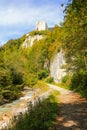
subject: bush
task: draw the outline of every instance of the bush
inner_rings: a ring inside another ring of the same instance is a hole
[[[30,36],[41,35],[46,35],[50,33],[50,31],[46,30],[41,31],[35,30],[29,33]]]
[[[71,85],[72,88],[79,87],[86,88],[87,86],[87,73],[86,73],[82,71],[78,72],[77,72],[73,74],[71,81],[72,84]]]
[[[69,77],[68,75],[64,76],[62,79],[62,83],[66,83]]]
[[[35,30],[29,33],[30,36],[34,36],[40,33],[38,32],[40,31]]]
[[[19,90],[23,90],[24,86],[24,84],[19,84],[21,85],[16,85],[16,88]]]
[[[48,77],[45,81],[48,83],[53,83],[54,81],[53,77]]]
[[[5,87],[6,86],[7,86],[12,83],[11,74],[10,76],[10,71],[4,70],[2,71],[0,71],[0,85]]]
[[[72,77],[71,82],[70,88],[78,92],[80,92],[84,97],[84,94],[87,98],[87,73],[83,71],[78,71],[80,72],[75,72]]]
[[[30,87],[31,87],[36,84],[38,80],[38,76],[32,73],[31,73],[27,74],[27,76],[25,78],[25,84],[29,86]]]
[[[1,94],[2,94],[3,98],[9,101],[17,99],[19,96],[18,92],[9,90],[3,90]]]
[[[71,83],[72,75],[73,74],[69,73],[63,77],[62,80],[61,84],[62,86],[63,87],[67,89],[71,89],[70,88]]]
[[[23,83],[23,77],[21,73],[14,71],[12,73],[12,83],[15,85],[19,85]]]
[[[3,97],[0,92],[0,105],[5,104],[3,103],[5,102]]]
[[[29,107],[28,112],[27,112],[24,114],[20,113],[20,115],[19,115],[13,119],[15,120],[15,125],[11,126],[13,127],[8,130],[47,130],[53,125],[56,120],[56,118],[58,111],[58,105],[56,100],[54,96],[52,95],[51,95],[46,99],[45,99],[42,101],[41,102],[39,98],[37,101],[38,102],[35,102],[34,108],[31,101],[29,104]],[[14,125],[14,122],[13,123]]]
[[[42,71],[41,69],[38,73],[38,79],[42,79],[47,77],[49,74],[48,70],[44,69]]]

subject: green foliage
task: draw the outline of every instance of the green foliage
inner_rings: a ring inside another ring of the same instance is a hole
[[[23,78],[22,73],[18,72],[16,72],[13,68],[11,71],[12,83],[12,84],[17,85],[19,85],[23,83]]]
[[[35,103],[34,108],[31,102],[29,104],[28,112],[24,113],[26,114],[21,114],[14,118],[15,122],[15,124],[13,120],[13,124],[12,128],[8,129],[11,130],[48,130],[54,123],[56,119],[56,117],[58,113],[58,106],[56,98],[52,95],[51,95],[46,99],[45,99],[42,101],[40,101],[39,97],[36,102],[35,100]]]
[[[47,35],[51,32],[47,30],[40,31],[36,30],[33,31],[28,34],[31,36],[40,35],[44,35],[42,36]]]
[[[47,30],[45,31],[32,31],[30,34],[31,36],[39,34],[40,35],[44,35],[44,37],[42,40],[35,42],[35,44],[30,48],[23,49],[21,46],[26,37],[26,35],[25,35],[18,39],[13,40],[9,40],[2,48],[0,48],[0,84],[1,92],[4,92],[1,90],[7,91],[7,90],[14,93],[14,91],[20,91],[23,89],[24,85],[25,84],[29,86],[29,87],[33,87],[33,85],[35,85],[39,79],[41,79],[46,78],[49,74],[49,69],[51,60],[53,56],[53,54],[55,55],[60,47],[61,43],[56,41],[61,38],[59,36],[59,35],[62,30],[61,28],[56,26],[51,32]],[[52,81],[53,83],[53,79],[49,79],[50,84]],[[8,96],[10,99],[7,99],[10,101],[12,97]],[[5,96],[3,96],[1,97],[5,98]],[[1,94],[2,96],[2,93]]]
[[[87,69],[87,34],[86,36],[87,32],[87,1],[85,0],[84,1],[80,0],[74,0],[70,3],[66,5],[68,6],[65,8],[65,12],[66,14],[65,19],[63,24],[64,30],[64,36],[62,37],[63,41],[63,47],[65,55],[67,70],[71,72],[69,73],[72,73],[71,82],[70,79],[68,85],[73,89],[81,93],[84,93],[84,96],[87,92],[87,83],[86,85],[87,79],[87,75],[86,77]],[[63,79],[64,83],[65,81],[67,79]]]
[[[35,44],[33,44],[33,45],[30,49],[28,53],[28,59],[29,69],[28,67],[29,71],[30,72],[37,73],[45,68],[45,64],[46,65],[46,69],[50,70],[49,69],[51,60],[53,56],[54,55],[56,54],[61,46],[60,40],[59,42],[57,41],[59,38],[58,36],[62,30],[60,27],[55,27],[52,32],[46,31],[47,34],[46,35],[42,40],[35,42]],[[44,32],[43,30],[42,33]]]
[[[49,88],[46,83],[45,83],[40,80],[41,81],[39,81],[32,87],[35,89],[39,89],[41,91],[37,93],[39,94],[38,95],[49,90]]]
[[[61,87],[69,90],[70,88],[71,81],[72,77],[72,74],[71,73],[67,73],[63,78],[62,76],[62,80],[59,84],[58,82],[58,86],[60,86]]]
[[[44,80],[48,83],[53,83],[54,82],[53,77],[48,77]]]
[[[49,75],[49,71],[45,69],[41,70],[38,72],[38,79],[40,79],[40,80],[45,78]]]
[[[25,55],[22,55],[21,50],[21,45],[22,43],[25,39],[25,35],[20,38],[15,40],[10,40],[4,45],[0,48],[0,95],[2,100],[0,100],[0,104],[3,104],[7,102],[10,102],[11,100],[19,98],[21,94],[21,90],[23,89],[24,85],[24,73],[26,73],[25,64],[27,63],[23,61],[26,61]]]
[[[83,70],[79,72],[75,72],[72,77],[70,87],[70,89],[72,89],[76,91],[81,93],[83,97],[84,96],[87,97],[87,73],[83,72]]]
[[[16,91],[6,90],[4,90],[4,92],[3,90],[1,94],[5,100],[5,103],[7,99],[7,103],[10,99],[10,101],[13,100],[14,100],[20,97],[20,93],[19,95]]]
[[[0,68],[4,68],[4,56],[3,51],[0,47]]]
[[[12,40],[14,39],[12,39],[7,42],[2,48],[3,50],[8,51],[6,50],[13,51],[15,50],[16,52],[18,50],[25,39],[26,37],[26,35],[24,35],[20,38]]]
[[[86,24],[87,18],[86,16],[87,12],[87,3],[86,1],[82,2],[82,0],[78,0],[78,3],[77,0],[75,0],[71,2],[73,3],[69,5],[68,5],[66,9],[65,8],[66,16],[64,23],[64,32],[65,34],[64,39],[63,43],[64,41],[64,47],[65,51],[66,61],[69,65],[69,67],[75,69],[73,70],[78,70],[78,71],[83,68],[83,70],[87,71],[87,43],[86,45],[87,38],[87,34],[86,36],[87,30],[87,22]]]
[[[69,74],[67,75],[62,78],[62,83],[57,85],[61,86],[59,87],[63,87],[68,89],[73,90],[80,93],[81,95],[87,98],[87,73],[85,73],[82,69],[81,71],[75,72],[71,74]]]
[[[6,86],[7,86],[12,83],[10,72],[5,70],[1,70],[3,71],[0,71],[0,85],[5,87]]]
[[[38,76],[32,73],[31,73],[27,74],[27,76],[25,78],[25,84],[29,86],[29,87],[33,87],[37,82],[38,80]]]
[[[72,74],[71,73],[67,73],[62,79],[62,83],[66,85],[66,86],[70,86],[71,82]]]
[[[35,30],[29,33],[30,36],[34,36],[40,33],[39,32],[38,30]]]
[[[40,40],[42,41],[37,42],[32,46],[31,51],[30,49],[28,56],[29,54],[29,61],[28,59],[29,69],[30,71],[35,73],[36,71],[36,74],[39,70],[43,69],[45,62],[46,59],[50,60],[48,58],[48,51],[49,43],[45,42],[45,40]]]
[[[68,75],[64,76],[62,79],[62,83],[66,83],[68,79]]]

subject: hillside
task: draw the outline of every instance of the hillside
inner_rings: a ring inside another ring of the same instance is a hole
[[[57,53],[61,48],[60,35],[62,31],[62,29],[63,28],[55,26],[57,27],[54,27],[53,31],[48,31],[50,30],[44,31],[33,31],[29,33],[29,37],[28,34],[21,37],[21,38],[13,40],[10,40],[4,45],[0,48],[0,89],[1,90],[0,93],[0,104],[16,99],[21,96],[21,90],[23,90],[23,87],[27,85],[27,86],[32,87],[38,80],[45,79],[47,76],[49,81],[53,79],[50,76],[50,65],[52,61]],[[32,42],[32,45],[25,47],[28,40],[28,43]],[[37,38],[33,40],[33,43],[31,39],[34,38],[32,37]],[[39,36],[43,38],[38,39]]]
[[[70,5],[69,9],[66,9],[66,18],[62,26],[61,27],[57,26],[56,26],[51,30],[40,30],[42,31],[34,30],[18,39],[12,40],[10,40],[4,45],[0,48],[0,104],[3,104],[12,100],[19,98],[21,95],[21,90],[23,90],[24,86],[32,87],[36,84],[38,80],[44,80],[48,82],[54,82],[52,81],[58,82],[62,81],[62,82],[64,86],[68,86],[68,88],[78,92],[82,95],[86,97],[87,97],[87,67],[87,58],[86,53],[87,49],[86,38],[86,29],[87,27],[84,22],[81,21],[82,26],[78,24],[79,16],[78,17],[77,22],[73,21],[74,26],[72,26],[71,22],[71,18],[70,13],[68,16],[67,14],[71,9],[72,11],[72,18],[75,15],[71,6]],[[85,7],[81,6],[82,10],[84,8],[83,15],[84,13],[83,17],[85,18]],[[78,29],[78,32],[75,27],[75,25]],[[85,32],[84,29],[84,25],[85,27]],[[78,23],[76,26],[76,22]],[[84,42],[84,47],[83,45]]]

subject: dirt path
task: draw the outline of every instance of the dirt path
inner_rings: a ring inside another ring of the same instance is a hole
[[[52,130],[87,130],[87,100],[84,98],[80,97],[80,95],[71,91],[66,90],[62,88],[58,87],[54,85],[50,85],[49,83],[49,87],[54,89],[60,91],[59,101],[60,99],[59,108],[60,110],[59,115],[57,119],[56,124]]]

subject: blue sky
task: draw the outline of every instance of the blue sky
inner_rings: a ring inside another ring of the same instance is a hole
[[[66,4],[68,0],[0,0],[0,44],[2,44],[9,40],[10,39],[18,38],[19,37],[26,33],[35,29],[35,25],[36,21],[45,20],[47,23],[49,27],[51,27],[55,25],[55,24],[59,24],[62,20],[63,22],[64,15],[63,13],[64,7],[61,7],[62,2],[63,3]]]

